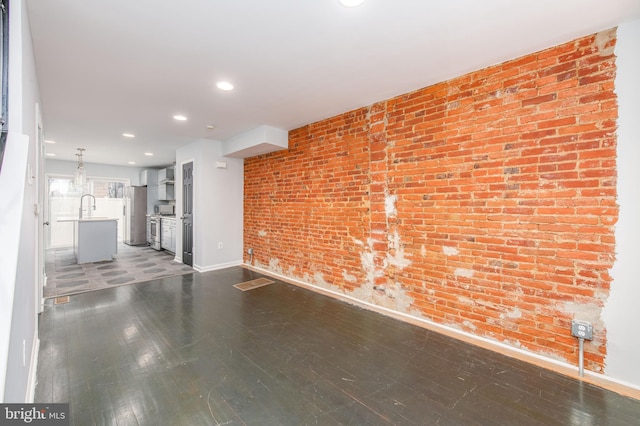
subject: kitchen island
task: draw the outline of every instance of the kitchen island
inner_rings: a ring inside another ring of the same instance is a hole
[[[117,253],[117,219],[102,217],[79,218],[58,218],[59,222],[74,222],[73,251],[78,264],[105,261],[111,261]]]

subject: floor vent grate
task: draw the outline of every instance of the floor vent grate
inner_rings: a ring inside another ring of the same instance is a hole
[[[56,297],[54,300],[54,304],[58,305],[59,304],[64,304],[69,302],[69,296],[59,296],[61,297]]]
[[[237,284],[233,286],[243,291],[251,290],[257,288],[268,285],[274,283],[274,281],[264,278],[260,278],[244,282]]]

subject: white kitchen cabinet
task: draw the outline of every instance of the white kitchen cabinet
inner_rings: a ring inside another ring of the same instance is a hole
[[[140,183],[139,181],[140,186],[147,186],[148,184],[148,180],[149,174],[148,170],[145,169],[140,172]]]
[[[175,200],[174,179],[174,168],[172,167],[162,169],[158,170],[158,199],[165,201],[171,201]]]
[[[160,184],[158,187],[158,200],[168,201],[172,201],[175,200],[175,196],[174,185],[173,183],[163,183],[165,184]]]
[[[176,247],[176,219],[167,217],[168,218],[163,217],[161,220],[161,247],[166,250],[175,253]]]
[[[158,170],[158,184],[161,184],[166,182],[169,181],[173,183],[175,172],[174,174],[175,169],[172,167],[168,167],[163,169]]]
[[[74,243],[73,250],[78,264],[106,261],[112,261],[117,252],[117,219],[107,218],[91,218],[89,219],[80,219],[74,221]]]

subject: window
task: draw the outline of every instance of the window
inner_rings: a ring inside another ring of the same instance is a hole
[[[76,191],[73,177],[67,176],[48,176],[49,195],[48,193],[49,230],[47,247],[61,247],[73,245],[73,223],[64,221],[67,218],[78,218],[79,214],[81,194]],[[105,217],[122,219],[124,200],[124,188],[129,184],[129,180],[113,178],[87,178],[86,192],[95,197],[95,205],[92,198],[85,198],[83,206],[83,217]],[[118,239],[122,240],[122,220],[118,225]]]
[[[121,181],[113,181],[93,179],[89,179],[89,185],[91,194],[98,198],[124,198],[124,192],[125,182]]]

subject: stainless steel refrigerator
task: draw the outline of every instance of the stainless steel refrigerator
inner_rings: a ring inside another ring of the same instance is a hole
[[[130,245],[147,245],[146,230],[147,198],[147,187],[141,186],[130,186],[125,188],[124,206],[123,209],[124,221],[123,225],[124,243]]]

